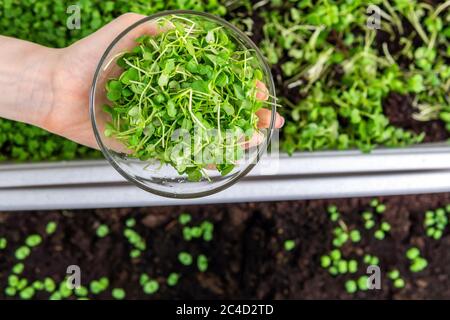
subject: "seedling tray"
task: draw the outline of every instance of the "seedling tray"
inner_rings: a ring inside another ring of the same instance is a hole
[[[279,161],[270,156],[265,156],[250,174],[229,189],[208,197],[193,199],[169,199],[150,194],[129,183],[104,160],[24,164],[5,164],[0,166],[0,210],[30,210],[150,206],[268,201],[351,197],[422,193],[446,192],[450,191],[450,145],[443,143],[437,144],[425,144],[402,149],[378,149],[369,154],[364,154],[356,150],[303,153],[297,153],[292,156],[281,154]]]

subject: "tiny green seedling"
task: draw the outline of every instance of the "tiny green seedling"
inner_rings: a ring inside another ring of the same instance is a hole
[[[193,260],[192,255],[186,252],[180,252],[178,256],[178,258],[179,262],[185,266],[190,266],[192,264]]]
[[[421,256],[420,250],[416,247],[412,247],[406,251],[406,255],[407,259],[411,261],[410,267],[410,271],[414,272],[415,273],[422,271],[428,266],[428,263],[426,259],[422,257]]]
[[[107,225],[103,224],[102,224],[98,226],[96,230],[96,234],[99,238],[103,238],[107,236],[109,233],[109,227]]]
[[[292,251],[294,249],[296,245],[294,240],[286,240],[284,243],[284,249],[287,251]]]
[[[56,232],[57,227],[57,223],[53,221],[49,221],[51,222],[48,222],[46,226],[45,231],[47,235],[50,235]]]

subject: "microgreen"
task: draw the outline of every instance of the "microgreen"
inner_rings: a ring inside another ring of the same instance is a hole
[[[13,266],[12,271],[15,274],[21,274],[23,272],[24,268],[24,264],[22,263],[18,263]]]
[[[100,224],[97,228],[96,231],[96,235],[100,238],[102,238],[108,235],[109,233],[109,228],[108,226],[104,224]]]
[[[25,246],[20,246],[15,252],[15,256],[17,260],[23,260],[27,258],[30,255],[31,251],[29,247]]]
[[[170,273],[168,277],[167,278],[167,285],[172,287],[176,285],[177,285],[178,281],[179,281],[180,275],[177,273]]]
[[[2,250],[6,248],[7,246],[7,239],[3,237],[1,237],[0,240],[0,250]]]
[[[184,225],[188,224],[191,220],[192,218],[190,214],[186,213],[183,213],[179,215],[178,220],[180,224]]]
[[[114,288],[111,294],[114,299],[119,300],[123,300],[125,298],[126,294],[124,289],[120,288]]]
[[[125,225],[129,228],[133,228],[136,224],[136,220],[134,218],[130,218],[126,220]]]
[[[449,219],[447,210],[443,208],[439,208],[434,211],[428,210],[425,214],[424,225],[426,234],[427,236],[436,240],[440,239],[443,235]]]
[[[393,286],[398,289],[404,288],[405,286],[405,280],[400,277],[400,273],[398,269],[394,269],[388,272],[388,278],[393,281]]]
[[[142,252],[146,249],[147,245],[143,238],[134,230],[129,227],[125,229],[123,233],[124,235],[132,246],[132,248],[130,252],[130,257],[134,259],[140,257]],[[128,220],[127,222],[131,225],[135,226],[135,222],[133,219],[131,224]]]
[[[106,85],[107,96],[111,106],[105,106],[104,110],[110,113],[112,119],[105,130],[105,135],[114,137],[123,143],[132,152],[131,156],[144,160],[156,161],[173,166],[181,174],[186,174],[189,180],[197,181],[206,176],[205,169],[212,164],[217,164],[216,168],[223,175],[228,174],[243,155],[242,137],[250,138],[257,129],[257,118],[254,113],[264,104],[256,99],[256,82],[262,79],[262,75],[258,68],[256,56],[252,50],[243,48],[223,27],[194,16],[188,18],[175,15],[157,20],[159,24],[173,26],[160,35],[153,37],[144,35],[137,39],[138,46],[120,57],[116,63],[125,70],[118,78],[110,79]],[[184,131],[181,135],[189,134],[189,141],[180,141],[180,130]]]
[[[204,272],[208,269],[208,260],[206,256],[202,254],[197,257],[197,267],[199,271]]]
[[[91,281],[89,285],[90,292],[91,292],[94,294],[98,294],[106,290],[108,290],[107,289],[109,285],[109,279],[105,277],[101,277],[100,279]],[[63,288],[67,288],[66,284],[60,287]]]
[[[286,240],[284,243],[284,248],[286,251],[290,251],[294,249],[296,245],[294,240]]]
[[[41,236],[37,234],[33,234],[33,235],[28,236],[25,241],[26,245],[29,247],[34,247],[39,245],[42,241],[42,240]]]
[[[155,280],[149,280],[144,284],[143,289],[146,294],[152,294],[156,293],[159,289],[159,283]]]
[[[89,292],[87,288],[83,286],[79,286],[74,289],[75,294],[79,297],[85,297],[87,296]]]
[[[347,280],[345,283],[345,288],[347,292],[351,294],[356,292],[358,288],[356,281],[352,280]]]
[[[46,234],[50,235],[54,233],[55,232],[57,227],[57,223],[53,221],[51,221],[47,223],[45,230]]]
[[[178,259],[180,263],[186,266],[190,266],[192,264],[193,260],[192,255],[186,252],[180,252],[178,256]]]
[[[428,266],[428,263],[426,259],[422,257],[421,256],[420,250],[416,247],[412,247],[407,250],[405,256],[406,254],[407,259],[411,261],[410,267],[410,271],[414,272],[414,273],[422,271]]]

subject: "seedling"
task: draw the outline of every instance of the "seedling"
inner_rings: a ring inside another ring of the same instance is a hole
[[[430,210],[425,213],[424,226],[426,230],[426,234],[427,236],[436,240],[440,239],[442,237],[446,227],[448,223],[448,212],[444,208],[440,208],[433,211]]]
[[[190,214],[186,213],[181,213],[178,219],[178,220],[180,224],[184,225],[188,224],[191,220],[192,218]]]
[[[2,250],[6,248],[7,246],[7,239],[3,237],[1,237],[0,240],[0,250]]]
[[[55,232],[57,227],[57,223],[53,221],[50,221],[46,226],[45,230],[46,234],[50,235],[54,233]]]
[[[224,28],[201,18],[172,15],[167,18],[161,18],[156,22],[166,31],[153,37],[145,35],[135,40],[139,46],[119,57],[117,64],[125,71],[117,78],[110,79],[106,85],[107,96],[111,106],[105,105],[104,110],[110,114],[112,119],[105,130],[105,135],[113,137],[122,142],[131,152],[131,156],[144,160],[153,161],[171,165],[180,174],[186,174],[191,181],[197,181],[204,177],[209,178],[205,170],[215,164],[215,168],[224,176],[233,170],[235,163],[243,157],[243,139],[250,139],[257,130],[257,118],[255,114],[262,106],[264,102],[256,99],[257,83],[262,77],[254,50],[242,49]],[[189,135],[188,141],[178,141]]]
[[[22,273],[24,269],[24,264],[22,263],[17,263],[17,264],[13,266],[12,271],[13,273],[18,275]]]
[[[178,273],[171,273],[167,278],[167,285],[171,287],[176,286],[178,283],[180,276]]]
[[[398,289],[404,288],[405,286],[405,280],[400,277],[400,273],[398,269],[394,269],[390,271],[389,270],[388,275],[389,279],[393,281],[393,286]]]
[[[294,249],[295,247],[295,241],[293,240],[286,240],[284,243],[284,248],[286,251],[290,251]]]
[[[25,241],[26,245],[31,248],[39,245],[42,241],[41,235],[35,234],[27,237]]]
[[[106,237],[109,233],[109,227],[107,225],[103,224],[102,224],[98,226],[96,232],[97,236],[100,238]]]
[[[94,294],[98,294],[106,290],[108,290],[107,289],[109,285],[109,279],[105,277],[101,277],[100,279],[91,281],[89,285],[89,287],[90,291]],[[67,286],[65,284],[60,287],[62,288],[67,288]]]
[[[136,224],[136,220],[134,218],[130,218],[126,220],[125,225],[129,228],[133,228]]]
[[[159,283],[155,280],[148,280],[144,285],[143,287],[144,293],[151,295],[152,294],[156,293],[159,289]]]
[[[190,266],[192,264],[193,260],[192,255],[186,252],[180,252],[178,256],[178,258],[179,262],[185,266]]]
[[[144,250],[146,250],[146,244],[144,240],[135,230],[131,229],[131,227],[129,227],[125,229],[123,233],[124,235],[132,246],[133,247],[130,252],[130,257],[134,259],[139,257]],[[130,221],[126,221],[129,223],[125,223],[134,226],[136,221],[132,220]]]
[[[208,268],[208,260],[206,256],[201,254],[197,258],[197,266],[199,271],[201,272],[205,272]]]
[[[428,264],[427,260],[420,255],[420,250],[416,247],[411,247],[411,248],[407,250],[406,255],[407,259],[409,259],[411,263],[410,266],[410,270],[415,273],[418,272],[423,271],[428,265]]]
[[[120,288],[114,288],[111,293],[113,298],[117,300],[123,300],[125,298],[126,294],[124,289]]]
[[[343,259],[340,249],[333,249],[329,255],[325,255],[321,257],[321,264],[322,268],[327,269],[330,274],[334,276],[341,274],[356,273],[358,268],[358,264],[356,260],[352,259],[348,260]]]

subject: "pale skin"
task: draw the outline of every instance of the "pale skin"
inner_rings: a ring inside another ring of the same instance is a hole
[[[129,13],[119,17],[91,35],[66,48],[60,49],[49,48],[29,42],[6,37],[0,35],[0,117],[34,125],[84,145],[98,149],[89,117],[89,93],[95,70],[102,54],[114,38],[126,28],[145,17],[139,14]],[[259,118],[258,127],[267,128],[270,123],[271,112],[266,109],[261,109],[256,113]],[[260,81],[257,85],[257,98],[263,100],[267,99],[267,88]],[[145,30],[138,31],[153,35],[159,32],[153,25],[147,25]],[[277,114],[275,121],[275,128],[281,128],[284,123],[284,118]],[[134,37],[130,37],[130,46],[132,46]]]

